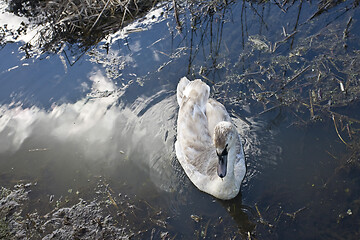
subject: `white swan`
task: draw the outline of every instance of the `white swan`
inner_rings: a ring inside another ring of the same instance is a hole
[[[244,154],[239,134],[231,121],[230,117],[225,108],[222,104],[213,99],[209,98],[210,87],[199,79],[190,82],[185,76],[180,81],[177,87],[177,100],[180,107],[178,116],[177,127],[177,140],[175,144],[176,154],[178,159],[186,174],[198,189],[214,196],[217,198],[227,200],[235,197],[239,192],[241,183],[245,175],[246,170]]]

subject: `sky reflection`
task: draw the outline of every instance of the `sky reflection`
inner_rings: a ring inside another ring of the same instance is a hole
[[[175,134],[175,103],[174,98],[167,98],[149,107],[150,99],[145,100],[140,97],[132,105],[127,107],[117,104],[118,98],[123,94],[124,89],[117,88],[113,82],[104,76],[100,70],[94,70],[90,75],[89,79],[91,83],[90,92],[87,96],[73,103],[54,104],[48,111],[36,106],[26,108],[20,103],[14,102],[0,106],[0,153],[15,152],[22,148],[25,141],[29,139],[37,144],[28,150],[29,152],[39,150],[49,150],[53,147],[74,146],[87,161],[114,162],[124,159],[134,161],[143,168],[148,168],[155,181],[160,177],[164,182],[164,175],[172,172],[171,160],[174,156],[172,146]],[[161,187],[170,187],[166,183],[160,182]],[[149,108],[143,112],[144,107]],[[158,95],[165,94],[161,91]]]

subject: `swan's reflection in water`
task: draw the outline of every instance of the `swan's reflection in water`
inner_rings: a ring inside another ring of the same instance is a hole
[[[241,195],[229,202],[218,201],[196,189],[186,177],[175,157],[174,145],[176,136],[177,105],[173,89],[160,91],[149,98],[138,97],[133,103],[125,106],[120,103],[126,89],[119,89],[99,71],[94,71],[91,75],[91,92],[85,97],[74,103],[65,103],[46,110],[36,107],[24,108],[18,103],[0,106],[0,151],[1,177],[9,185],[20,180],[35,181],[50,194],[65,194],[69,189],[89,191],[86,186],[90,184],[94,176],[104,176],[111,181],[113,189],[119,192],[129,191],[133,194],[145,199],[151,195],[160,198],[171,196],[161,201],[167,211],[174,216],[171,221],[178,229],[183,224],[185,229],[194,227],[193,220],[184,225],[184,218],[188,221],[189,216],[196,215],[209,220],[211,224],[222,224],[224,216],[230,221],[238,225],[241,232],[251,231],[252,225],[248,218],[249,213],[241,204]],[[261,140],[257,134],[262,124],[244,124],[240,119],[233,119],[242,137],[246,139],[245,150],[248,157],[248,172],[243,185],[244,195],[251,187],[250,180],[255,177],[257,172],[265,163],[260,163],[262,152],[259,147]]]

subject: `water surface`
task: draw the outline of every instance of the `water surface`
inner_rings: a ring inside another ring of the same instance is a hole
[[[178,4],[182,31],[178,30],[171,3],[160,5],[152,12],[121,31],[108,36],[103,41],[84,52],[74,51],[67,45],[57,53],[40,53],[40,47],[33,49],[30,56],[23,50],[24,39],[4,44],[0,52],[0,185],[11,190],[17,183],[33,183],[25,212],[37,212],[41,217],[57,208],[76,206],[81,199],[88,203],[96,200],[102,208],[104,216],[111,215],[115,228],[122,229],[124,238],[146,239],[227,239],[357,239],[359,235],[359,158],[356,151],[356,124],[344,115],[358,120],[358,74],[356,70],[359,57],[359,10],[356,2],[333,3],[322,9],[321,3],[300,1],[292,4],[273,1],[263,3],[237,1],[226,4],[218,3],[217,8],[187,8],[185,4]],[[211,96],[223,103],[231,114],[244,142],[247,166],[247,172],[239,195],[231,201],[221,201],[197,190],[187,178],[176,159],[175,151],[177,107],[175,92],[178,81],[183,76],[193,79],[201,78],[211,86]],[[60,235],[49,229],[43,233],[27,233],[35,239],[45,237],[57,239]],[[7,16],[0,19],[4,27]],[[348,38],[343,36],[347,28]],[[67,226],[62,221],[61,229]]]

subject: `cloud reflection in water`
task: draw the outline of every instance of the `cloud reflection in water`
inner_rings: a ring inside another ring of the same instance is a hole
[[[102,71],[94,71],[89,78],[92,84],[90,93],[85,97],[74,103],[66,103],[59,105],[53,105],[51,109],[47,111],[38,107],[24,108],[19,104],[14,103],[0,106],[0,153],[14,153],[23,147],[25,141],[29,139],[36,144],[35,149],[41,149],[51,147],[71,146],[89,162],[93,161],[106,163],[120,161],[124,161],[124,154],[129,161],[136,161],[137,165],[144,169],[148,169],[152,181],[159,187],[165,190],[169,190],[172,181],[174,156],[173,146],[175,134],[175,127],[176,103],[174,97],[165,98],[154,105],[150,105],[155,98],[162,96],[167,92],[161,91],[148,99],[139,98],[130,106],[123,106],[117,102],[126,90],[117,88],[112,81],[102,75]]]

